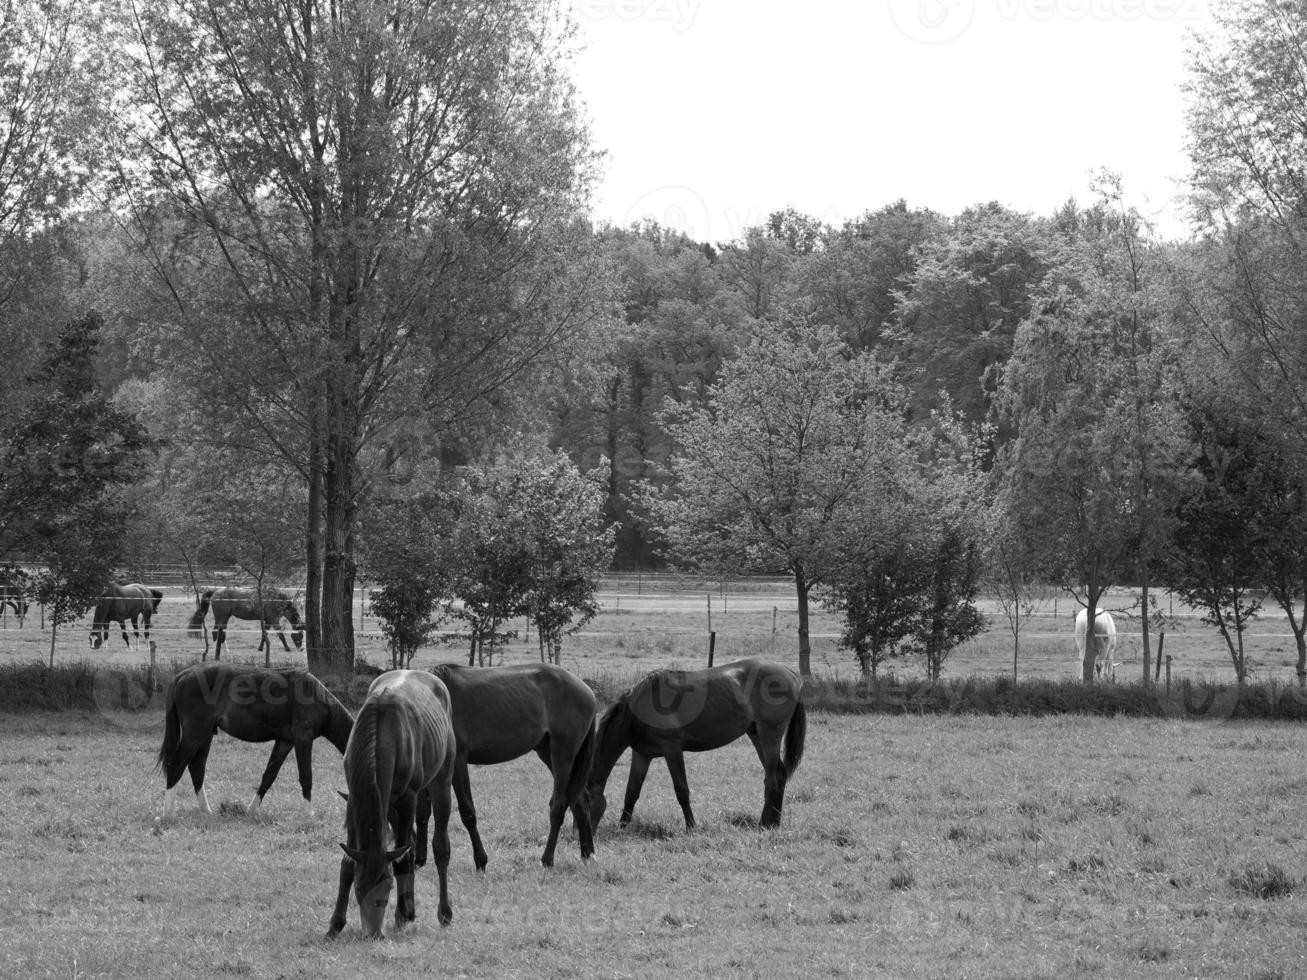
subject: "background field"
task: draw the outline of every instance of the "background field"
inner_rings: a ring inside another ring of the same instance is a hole
[[[162,779],[151,771],[159,740],[159,715],[149,711],[122,725],[76,714],[4,716],[0,753],[0,850],[7,870],[0,885],[0,973],[7,977],[533,977],[1241,977],[1267,980],[1300,976],[1307,959],[1302,728],[1290,725],[1202,724],[1156,720],[811,715],[807,757],[793,780],[782,829],[763,833],[752,825],[762,801],[759,766],[747,741],[688,760],[699,830],[686,834],[663,765],[653,768],[631,830],[601,825],[596,862],[581,865],[569,826],[553,870],[540,869],[548,776],[534,758],[472,772],[490,871],[477,876],[461,824],[451,825],[453,926],[436,926],[434,869],[417,875],[418,924],[376,944],[358,940],[356,909],[340,941],[322,942],[335,890],[343,810],[339,756],[323,742],[314,760],[319,816],[304,817],[291,771],[283,774],[258,821],[238,815],[264,765],[266,750],[219,736],[210,758],[210,798],[222,812],[205,818],[185,793],[178,818],[160,823]],[[614,774],[613,793],[625,779],[625,763]]]
[[[651,575],[607,578],[600,596],[603,612],[578,635],[564,640],[563,663],[580,675],[638,672],[674,664],[686,666],[706,664],[709,628],[716,632],[716,661],[759,655],[797,664],[797,609],[792,587],[783,580],[760,579],[719,583]],[[1064,678],[1077,673],[1072,638],[1074,602],[1066,597],[1045,599],[1023,632],[1018,672],[1021,678]],[[1234,673],[1224,643],[1214,631],[1199,622],[1197,613],[1166,600],[1163,606],[1182,627],[1167,636],[1163,652],[1173,658],[1173,676],[1233,683]],[[1286,618],[1270,607],[1251,626],[1246,638],[1252,681],[1295,682],[1296,653]],[[945,665],[945,677],[1012,675],[1012,637],[995,601],[982,598],[980,606],[990,617],[990,631],[954,651]],[[152,630],[161,664],[199,659],[205,643],[187,635],[186,623],[194,609],[194,597],[181,587],[168,587]],[[811,623],[814,671],[825,676],[854,677],[858,671],[850,653],[837,649],[841,618],[814,605]],[[1118,630],[1119,679],[1134,680],[1141,674],[1142,652],[1134,594],[1123,590],[1111,593],[1103,605],[1115,614]],[[126,649],[115,627],[106,650],[88,650],[89,616],[57,636],[56,662],[65,663],[83,659],[96,663],[140,662],[144,654]],[[21,630],[11,615],[0,617],[0,664],[49,659],[50,640],[35,612]],[[355,605],[356,645],[361,658],[377,665],[389,665],[389,656],[376,620],[367,612],[361,594]],[[257,625],[235,621],[229,629],[230,657],[256,660]],[[535,639],[517,622],[519,636],[500,651],[505,662],[539,659]],[[421,652],[414,663],[420,666],[467,656],[462,642],[436,645]],[[903,678],[924,675],[920,660],[890,662],[887,668]],[[287,656],[274,638],[274,662],[304,663],[303,654]]]

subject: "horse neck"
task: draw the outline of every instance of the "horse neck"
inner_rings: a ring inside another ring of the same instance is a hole
[[[375,713],[368,713],[359,723],[363,726],[356,734],[356,751],[349,756],[346,772],[350,803],[349,815],[353,837],[352,845],[361,849],[369,849],[378,840],[384,850],[387,812],[386,802],[390,787],[390,773],[379,766],[377,755],[377,717]]]
[[[632,742],[632,718],[628,702],[620,701],[601,718],[597,735],[595,752],[590,783],[601,788],[605,785],[617,761]]]
[[[354,724],[354,718],[338,699],[326,692],[329,699],[327,703],[328,717],[325,734],[329,741],[343,754],[347,746]]]

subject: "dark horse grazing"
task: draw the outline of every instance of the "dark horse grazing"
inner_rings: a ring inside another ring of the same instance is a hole
[[[267,670],[255,667],[209,663],[191,665],[176,675],[166,694],[165,736],[157,760],[166,777],[165,816],[172,816],[175,808],[175,785],[188,767],[201,811],[211,813],[203,787],[207,759],[214,734],[219,729],[246,742],[275,742],[267,767],[247,812],[255,814],[292,747],[295,751],[303,797],[311,815],[312,743],[322,735],[344,753],[353,723],[348,711],[317,678],[301,669]]]
[[[262,603],[254,590],[228,587],[215,590],[207,590],[201,595],[199,603],[187,626],[192,636],[201,636],[206,615],[212,606],[214,623],[215,659],[219,659],[226,634],[227,622],[233,617],[245,620],[260,621],[267,630],[276,632],[286,652],[291,651],[280,623],[283,617],[292,625],[292,639],[297,650],[302,649],[303,641],[302,620],[291,596],[277,588],[262,589]],[[258,649],[261,653],[269,641],[264,634],[260,639]]]
[[[476,870],[484,871],[488,860],[479,835],[467,766],[505,763],[534,750],[554,776],[549,806],[550,829],[541,861],[546,867],[553,866],[558,835],[567,809],[571,808],[578,833],[582,860],[592,857],[594,850],[591,821],[582,800],[594,753],[595,697],[587,685],[563,668],[545,663],[485,668],[448,664],[432,669],[449,690],[458,752],[453,785],[461,818],[470,836]],[[425,827],[429,806],[424,799],[419,802],[418,821],[421,829],[417,846],[417,864],[425,863]]]
[[[379,937],[392,886],[392,864],[398,887],[395,927],[415,920],[413,834],[418,795],[424,795],[434,802],[436,825],[432,843],[439,880],[438,921],[445,926],[452,920],[447,884],[450,845],[448,833],[455,754],[455,738],[449,710],[450,696],[443,683],[431,673],[396,669],[378,676],[371,684],[346,748],[344,766],[347,785],[345,857],[341,860],[338,894],[326,938],[334,938],[344,928],[351,884],[358,903],[363,932],[368,937]],[[387,824],[394,833],[394,849],[386,850]]]
[[[629,823],[652,758],[665,757],[688,830],[695,825],[682,753],[718,749],[747,733],[764,767],[764,805],[759,823],[763,828],[780,824],[785,786],[802,759],[806,732],[806,711],[801,698],[802,681],[796,672],[786,667],[755,658],[699,671],[661,670],[644,677],[605,711],[598,724],[596,757],[589,784],[592,825],[597,826],[606,808],[605,785],[616,762],[628,746],[633,754],[620,824]]]
[[[106,588],[96,604],[90,636],[91,649],[99,649],[109,636],[109,624],[114,621],[119,624],[125,644],[130,648],[132,644],[127,634],[126,621],[130,619],[138,647],[141,637],[138,627],[138,619],[143,620],[145,639],[148,643],[152,614],[156,612],[163,597],[162,591],[137,584],[120,585],[111,583]]]

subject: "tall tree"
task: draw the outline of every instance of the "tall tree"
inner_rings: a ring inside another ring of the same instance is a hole
[[[135,417],[114,407],[95,376],[101,320],[93,315],[66,325],[56,342],[48,346],[39,374],[30,380],[35,392],[23,409],[0,429],[0,555],[23,557],[47,566],[35,580],[35,596],[51,607],[52,629],[77,619],[102,593],[122,553],[129,517],[123,490],[137,480],[152,443]]]
[[[1111,197],[1085,212],[1068,210],[1059,216],[1059,236],[1051,267],[1035,294],[1032,314],[1019,328],[1012,357],[1003,373],[1005,408],[1018,437],[1003,452],[1003,497],[1019,516],[1026,543],[1020,550],[1034,557],[1046,575],[1077,593],[1093,617],[1109,585],[1138,575],[1145,582],[1167,535],[1171,506],[1184,480],[1192,451],[1179,411],[1174,380],[1178,346],[1169,340],[1164,265],[1144,237],[1132,212],[1113,208]],[[1083,678],[1092,681],[1093,661],[1086,659]],[[1146,652],[1143,674],[1149,676]]]
[[[809,601],[812,588],[824,580],[839,544],[851,526],[872,527],[894,508],[898,475],[909,463],[902,394],[889,379],[887,369],[866,355],[853,356],[830,328],[797,323],[788,327],[765,324],[748,347],[726,362],[704,405],[667,405],[662,418],[677,448],[669,460],[671,484],[645,483],[645,497],[655,526],[665,537],[675,558],[705,568],[785,572],[793,577],[798,602],[798,656],[800,672],[810,674]]]
[[[352,597],[357,513],[370,488],[369,452],[417,426],[449,431],[468,421],[470,411],[585,328],[590,316],[585,229],[576,223],[589,175],[590,152],[564,67],[571,30],[550,0],[471,3],[296,0],[181,0],[168,4],[133,4],[128,28],[119,190],[146,255],[173,305],[165,319],[173,347],[192,351],[193,381],[213,411],[223,412],[294,467],[307,489],[304,515],[309,663],[320,671],[348,670],[353,663]]]

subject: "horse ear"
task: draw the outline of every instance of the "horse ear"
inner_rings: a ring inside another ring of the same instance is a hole
[[[349,794],[343,791],[338,791],[339,796],[348,803],[349,798]]]
[[[386,852],[386,860],[393,863],[402,859],[411,851],[412,844]]]
[[[347,856],[356,862],[363,862],[366,856],[364,851],[350,847],[344,843],[340,843],[340,846]]]

